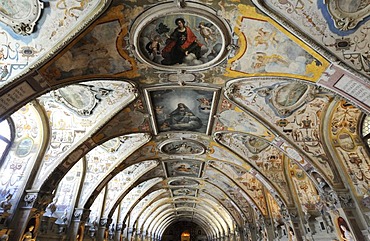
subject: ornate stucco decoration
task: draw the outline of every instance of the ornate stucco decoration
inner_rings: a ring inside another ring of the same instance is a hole
[[[129,31],[130,35],[129,39],[130,49],[137,59],[144,64],[160,70],[173,72],[180,71],[197,71],[210,68],[223,61],[228,55],[232,48],[231,39],[231,30],[226,20],[219,17],[216,11],[204,5],[193,2],[180,1],[162,3],[148,9],[138,16],[131,26]],[[182,25],[180,28],[179,21],[181,19]]]
[[[22,0],[18,1],[8,1],[8,3],[4,3],[0,4],[0,21],[11,27],[15,33],[22,35],[28,35],[32,33],[35,25],[39,18],[40,18],[41,12],[43,8],[43,3],[38,0]]]
[[[358,24],[362,20],[370,15],[370,6],[367,1],[363,0],[348,1],[332,0],[328,0],[324,2],[327,6],[329,13],[332,17],[334,22],[335,27],[343,31],[354,29]]]

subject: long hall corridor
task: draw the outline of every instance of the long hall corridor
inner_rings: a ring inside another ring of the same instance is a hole
[[[370,6],[366,0],[309,0],[16,0],[1,0],[0,5],[0,241],[289,241],[370,241],[370,116],[370,36]]]

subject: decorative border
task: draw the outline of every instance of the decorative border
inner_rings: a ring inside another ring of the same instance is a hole
[[[175,72],[183,70],[194,71],[199,71],[213,67],[223,61],[228,55],[231,48],[231,30],[229,24],[224,20],[217,17],[217,12],[210,8],[200,4],[192,2],[187,2],[183,8],[172,2],[159,4],[147,10],[137,17],[129,29],[130,37],[131,49],[135,57],[140,61],[156,69]],[[170,69],[165,65],[155,63],[148,60],[141,51],[139,43],[141,34],[145,27],[154,20],[169,15],[169,14],[188,15],[200,16],[213,24],[222,35],[222,47],[220,53],[212,60],[204,64],[193,66],[178,66],[172,65]]]

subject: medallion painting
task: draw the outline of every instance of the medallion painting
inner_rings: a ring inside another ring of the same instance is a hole
[[[205,147],[199,143],[194,141],[186,140],[175,140],[168,143],[165,143],[162,147],[161,145],[160,150],[164,153],[171,155],[175,154],[188,155],[200,155],[204,153],[205,151]]]
[[[219,18],[214,10],[202,5],[195,3],[191,3],[187,4],[186,11],[179,9],[171,3],[163,3],[149,9],[140,15],[131,26],[131,33],[130,40],[135,46],[134,54],[142,61],[156,68],[168,71],[168,67],[182,69],[193,70],[198,70],[201,68],[208,68],[225,58],[228,52],[226,48],[229,45],[231,37],[230,30],[226,22]]]
[[[169,185],[174,186],[198,186],[199,184],[199,182],[195,180],[190,179],[186,179],[182,177],[181,179],[174,180],[170,182],[169,181]]]
[[[152,112],[152,121],[157,132],[176,131],[191,131],[195,132],[208,133],[211,115],[213,111],[213,101],[216,93],[212,89],[212,91],[204,89],[176,88],[172,88],[170,89],[166,89],[149,91],[147,97],[152,103],[153,109]]]
[[[43,3],[38,0],[10,0],[6,1],[0,1],[0,21],[6,24],[12,28],[16,34],[27,35],[31,34],[36,23],[40,16],[43,7]]]

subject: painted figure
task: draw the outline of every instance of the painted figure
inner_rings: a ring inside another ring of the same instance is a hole
[[[177,109],[175,110],[169,114],[169,118],[167,118],[161,126],[162,130],[186,130],[193,131],[202,127],[202,122],[200,118],[196,117],[186,105],[182,103],[179,103]]]
[[[207,26],[206,25],[204,22],[200,22],[198,27],[199,29],[199,31],[201,35],[204,39],[204,42],[205,40],[206,44],[208,44],[208,40],[214,41],[215,40],[213,36],[213,32],[211,28]]]
[[[185,57],[192,53],[196,56],[198,60],[201,56],[201,44],[197,42],[197,38],[189,27],[185,26],[185,20],[182,18],[177,18],[175,22],[178,27],[174,30],[167,40],[166,45],[162,51],[162,57],[164,58],[161,63],[167,65],[182,64]]]
[[[161,36],[157,35],[155,36],[154,36],[153,40],[152,40],[146,45],[146,49],[148,52],[151,57],[152,55],[152,57],[154,60],[156,56],[160,54],[160,37]]]

